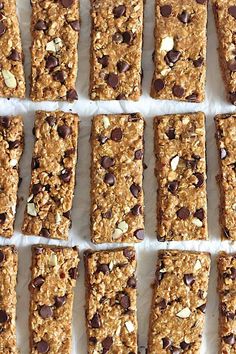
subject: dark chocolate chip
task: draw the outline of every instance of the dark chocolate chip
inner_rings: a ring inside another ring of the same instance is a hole
[[[228,13],[233,17],[236,19],[236,6],[230,6],[228,9]]]
[[[203,304],[200,306],[196,308],[201,311],[203,313],[205,313],[206,309],[206,304]]]
[[[97,138],[101,145],[103,145],[107,142],[108,138],[108,137],[101,135],[100,134]]]
[[[6,323],[8,320],[8,316],[5,310],[0,310],[0,323],[3,324],[1,323]]]
[[[123,42],[123,36],[120,32],[116,32],[113,36],[112,38],[115,43],[119,44]]]
[[[111,219],[112,217],[112,212],[110,209],[109,211],[102,213],[101,212],[102,218],[107,219]]]
[[[120,303],[121,307],[127,310],[130,306],[130,299],[128,295],[126,294],[122,294],[120,298]]]
[[[183,340],[180,344],[180,348],[183,350],[185,350],[189,349],[191,344],[184,341]]]
[[[165,84],[163,80],[161,79],[156,79],[154,82],[154,87],[155,91],[159,92],[160,91],[165,87]]]
[[[127,282],[127,286],[131,288],[135,289],[137,285],[137,282],[135,277],[130,277]]]
[[[132,194],[136,199],[141,191],[141,187],[138,185],[134,183],[130,186],[130,190]]]
[[[52,69],[58,66],[59,65],[59,61],[58,60],[55,56],[51,55],[49,55],[46,60],[46,68],[48,69]]]
[[[52,306],[43,305],[40,309],[39,311],[39,315],[44,319],[45,319],[49,318],[53,316],[53,311],[51,307]]]
[[[63,84],[65,82],[66,76],[65,72],[61,70],[56,72],[55,72],[54,76],[53,76],[56,81],[58,81]]]
[[[134,156],[136,160],[142,160],[143,156],[143,150],[141,149],[137,150],[136,149]]]
[[[70,182],[72,176],[72,172],[70,168],[66,169],[62,170],[62,171],[60,176],[63,182],[68,183]]]
[[[0,216],[0,225],[3,225],[6,220],[6,213],[1,213]]]
[[[32,280],[31,284],[33,288],[34,288],[41,289],[39,288],[43,285],[44,281],[44,278],[41,276],[40,276],[36,277],[36,278]]]
[[[69,269],[69,274],[70,278],[76,280],[78,276],[78,268],[74,267],[73,267]]]
[[[197,68],[201,67],[203,65],[204,59],[201,57],[197,58],[199,59],[193,60],[193,65]]]
[[[193,274],[192,273],[190,274],[185,274],[184,277],[184,282],[187,286],[191,286],[195,281]]]
[[[42,340],[40,342],[36,343],[36,348],[39,353],[45,353],[49,352],[50,348],[49,344],[46,341]]]
[[[233,333],[232,333],[228,335],[223,337],[224,342],[229,345],[233,346],[235,343],[235,337]]]
[[[0,5],[0,9],[1,11],[4,7],[4,4],[1,0]]]
[[[183,97],[184,96],[184,92],[185,92],[184,88],[179,85],[174,85],[172,89],[173,95],[179,98]]]
[[[10,141],[8,142],[9,146],[9,149],[12,150],[18,148],[20,144],[20,140],[16,140],[14,141]]]
[[[123,73],[127,71],[128,69],[129,71],[130,65],[128,63],[122,60],[121,60],[117,62],[117,68],[120,73]]]
[[[67,299],[66,295],[62,296],[58,297],[60,296],[55,296],[55,304],[54,304],[56,308],[60,308],[61,307],[65,304]]]
[[[204,175],[202,173],[198,172],[197,172],[195,173],[194,174],[194,175],[197,179],[198,180],[197,183],[194,184],[196,188],[200,188],[204,183]]]
[[[15,61],[19,61],[21,60],[21,56],[19,52],[14,49],[13,48],[9,56],[8,55],[8,59]]]
[[[134,232],[134,236],[139,240],[143,240],[144,238],[144,229],[138,229]]]
[[[128,259],[130,260],[134,258],[134,252],[133,250],[129,248],[125,248],[123,251],[124,256]]]
[[[90,321],[90,324],[92,328],[100,328],[101,326],[101,322],[100,315],[97,313],[96,312]]]
[[[180,59],[181,53],[179,51],[175,50],[171,50],[168,52],[167,53],[165,57],[165,60],[168,66],[169,65],[174,64]]]
[[[101,166],[106,169],[107,169],[113,166],[114,164],[114,159],[110,157],[106,156],[103,156],[101,160]]]
[[[73,148],[66,150],[64,154],[65,157],[69,157],[74,154],[75,154],[75,149]]]
[[[169,182],[168,187],[168,191],[172,193],[174,195],[176,195],[177,189],[178,191],[179,184],[180,183],[176,180]]]
[[[165,135],[166,134],[169,139],[170,140],[174,140],[175,138],[175,129],[171,127],[166,131]]]
[[[138,216],[138,215],[142,214],[142,206],[138,204],[136,204],[132,209],[131,207],[131,211],[134,216]]]
[[[4,23],[2,22],[0,22],[0,36],[2,36],[6,31],[6,27]]]
[[[34,248],[34,252],[37,256],[38,255],[43,253],[43,248],[39,246],[35,246]]]
[[[0,263],[2,263],[5,259],[5,253],[4,255],[3,251],[0,250]]]
[[[0,119],[0,123],[2,126],[2,127],[6,129],[10,127],[10,118],[6,116],[1,116]]]
[[[36,183],[38,184],[34,184],[32,187],[31,191],[33,195],[37,195],[39,193],[43,190],[43,185],[40,183]]]
[[[204,210],[203,208],[199,208],[201,209],[197,209],[193,216],[197,218],[201,221],[205,220],[204,219],[204,213],[205,215]]]
[[[75,89],[71,89],[67,91],[67,100],[70,101],[78,100],[78,95],[76,90]]]
[[[47,238],[51,237],[50,236],[50,233],[48,229],[46,228],[42,228],[40,232],[40,236]]]
[[[188,208],[184,207],[183,207],[179,209],[176,214],[177,214],[178,218],[182,220],[186,220],[190,215],[190,212]]]
[[[163,17],[169,17],[171,15],[172,11],[172,6],[170,5],[164,5],[160,7],[160,12]]]
[[[31,166],[32,171],[33,170],[39,168],[40,164],[39,166],[39,159],[37,157],[33,157],[32,159]]]
[[[60,0],[62,5],[64,6],[62,7],[68,8],[72,6],[74,2],[74,0]]]
[[[64,139],[68,137],[71,133],[71,128],[69,126],[65,125],[60,125],[62,126],[58,126],[57,131],[59,136]]]
[[[71,220],[71,211],[69,210],[63,213],[63,215],[64,217],[70,220]]]
[[[126,100],[126,97],[124,93],[120,93],[116,98],[116,100]]]
[[[46,120],[50,127],[53,127],[55,125],[56,121],[54,117],[52,116],[48,116],[46,119]]]
[[[165,242],[166,241],[166,237],[164,236],[157,235],[157,240],[160,242]]]
[[[117,74],[113,73],[109,73],[107,77],[107,79],[108,85],[114,89],[116,89],[119,83],[119,79]]]
[[[182,351],[178,348],[173,346],[171,346],[170,350],[171,354],[180,354],[181,352]]]
[[[188,101],[193,102],[198,102],[198,94],[197,93],[193,93],[189,95],[186,97],[187,102]]]
[[[95,345],[97,342],[97,338],[95,337],[89,337],[89,342],[93,343]]]
[[[136,114],[138,113],[131,113],[128,118],[128,122],[135,122],[140,121],[140,117]]]
[[[227,156],[227,150],[225,148],[221,148],[220,151],[220,156],[221,160],[225,159]]]
[[[163,337],[165,338],[162,338],[163,349],[166,349],[170,347],[172,343],[172,341],[167,337]]]
[[[113,338],[109,336],[107,337],[102,341],[103,353],[104,354],[108,352],[111,347],[113,343]]]
[[[167,308],[167,301],[164,299],[162,299],[158,304],[157,302],[157,306],[158,306],[160,310],[163,310]]]
[[[121,140],[123,136],[123,134],[121,128],[114,128],[111,132],[111,138],[112,140],[118,142],[116,141],[121,141]]]
[[[116,181],[115,176],[111,173],[106,173],[104,177],[104,181],[107,185],[112,186],[114,185]]]
[[[70,25],[74,31],[79,32],[80,30],[80,21],[79,20],[76,20],[69,22]]]
[[[126,31],[122,34],[123,38],[123,42],[127,44],[131,44],[131,43],[133,39],[133,33],[130,31]]]
[[[120,5],[116,7],[114,7],[113,12],[115,18],[119,18],[125,14],[126,9],[125,5]]]
[[[38,20],[36,23],[34,28],[36,29],[34,30],[47,30],[48,26],[45,21],[41,20]]]
[[[97,59],[99,64],[103,65],[102,66],[102,68],[104,68],[108,66],[109,62],[109,56],[107,55],[103,55],[102,57]]]
[[[106,264],[99,264],[97,267],[97,271],[100,272],[101,272],[106,275],[108,275],[110,273],[109,266]]]
[[[184,24],[186,24],[190,22],[190,14],[185,10],[180,14],[178,15],[178,19]]]

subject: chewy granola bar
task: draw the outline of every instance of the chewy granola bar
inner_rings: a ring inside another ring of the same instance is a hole
[[[86,297],[86,313],[88,344],[88,354],[101,353],[138,354],[137,341],[137,305],[136,276],[136,255],[133,247],[127,247],[114,250],[98,251],[93,251],[89,250],[85,252],[85,285],[87,290]]]
[[[73,291],[75,287],[78,275],[79,253],[76,247],[71,248],[55,246],[36,245],[32,247],[32,267],[31,265],[32,277],[29,285],[30,295],[30,316],[29,320],[30,330],[30,340],[31,354],[46,353],[71,354],[72,322],[72,312],[74,293]]]
[[[33,101],[51,101],[62,100],[73,101],[79,99],[75,88],[78,64],[78,43],[80,27],[79,14],[79,0],[59,0],[55,1],[49,0],[45,1],[31,0],[32,8],[31,27],[32,41],[31,54],[32,58],[31,79],[31,92],[30,96]]]
[[[92,149],[91,162],[91,232],[92,242],[96,243],[117,242],[138,242],[144,239],[144,202],[142,181],[143,179],[143,143],[144,121],[140,114],[104,115],[95,116],[92,123],[91,140]]]
[[[151,96],[154,98],[163,99],[180,100],[194,102],[200,102],[204,100],[205,96],[206,62],[206,35],[207,13],[207,0],[183,0],[179,1],[173,0],[155,0],[155,29],[154,34],[155,38],[154,65],[155,66],[151,89]]]
[[[220,252],[218,259],[218,282],[219,304],[219,330],[220,344],[219,353],[230,354],[236,354],[236,289],[235,285],[236,277],[236,254],[228,254],[224,252]]]
[[[154,118],[154,126],[156,165],[156,172],[158,185],[157,198],[157,237],[159,241],[204,239],[208,239],[207,224],[206,172],[205,139],[205,117],[202,112],[160,116]]]
[[[17,16],[16,11],[16,0],[2,0],[0,3],[0,72],[0,97],[4,97],[11,98],[9,97],[25,98],[25,81],[23,65],[23,55],[21,42],[19,25]]]
[[[212,3],[218,37],[219,45],[218,51],[219,55],[219,59],[222,75],[224,81],[228,99],[232,104],[236,105],[236,63],[235,56],[236,46],[235,42],[236,38],[236,5],[234,1],[230,0],[212,0]]]
[[[232,114],[225,114],[215,116],[216,132],[216,139],[219,157],[220,172],[217,178],[220,191],[220,198],[219,219],[222,230],[222,239],[227,239],[236,240],[236,192],[235,188],[236,170],[236,115]]]
[[[150,321],[148,349],[147,354],[184,353],[200,353],[201,338],[204,324],[210,266],[210,256],[208,253],[171,250],[161,250],[158,254],[158,260],[153,293],[153,298]]]
[[[20,181],[19,176],[19,161],[22,155],[24,142],[23,129],[23,122],[21,116],[1,116],[0,119],[0,235],[8,238],[13,235],[13,230],[16,210],[18,185]]]
[[[17,252],[14,246],[1,246],[0,249],[0,352],[6,354],[18,354],[18,351],[16,341],[16,301],[17,303],[16,294],[17,273],[18,265],[18,259]]]
[[[23,233],[27,235],[38,235],[49,238],[67,239],[71,221],[70,211],[72,207],[72,202],[74,194],[75,178],[75,169],[77,157],[78,123],[78,115],[59,111],[51,112],[37,111],[34,130],[35,138],[35,143],[31,167],[32,169],[32,174],[29,195],[22,228]]]
[[[143,24],[143,0],[133,0],[118,2],[114,0],[91,0],[91,14],[92,26],[91,30],[90,79],[90,98],[94,100],[138,100],[141,94],[141,79],[142,73],[141,62],[142,46]]]

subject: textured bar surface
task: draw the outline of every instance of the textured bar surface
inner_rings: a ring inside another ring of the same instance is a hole
[[[216,139],[218,150],[220,171],[217,179],[220,191],[219,219],[222,231],[222,239],[227,239],[236,240],[236,192],[235,188],[236,174],[236,115],[230,114],[225,114],[215,116],[216,132]]]
[[[135,274],[136,270],[136,257],[134,247],[127,247],[119,249],[104,251],[97,251],[93,252],[89,250],[85,252],[85,283],[87,291],[86,296],[86,313],[88,344],[88,354],[101,353],[138,354],[137,339],[137,303],[136,278]]]
[[[157,237],[159,241],[204,239],[208,239],[207,224],[207,208],[206,185],[206,167],[205,144],[205,117],[202,112],[177,115],[168,115],[155,117],[154,123],[156,166],[156,173],[158,185],[157,198]]]
[[[235,284],[236,278],[236,254],[228,254],[224,252],[220,252],[218,259],[218,282],[219,304],[219,330],[220,344],[219,353],[230,354],[236,354],[236,288]]]
[[[235,43],[236,21],[236,9],[235,2],[231,0],[212,0],[212,3],[216,26],[218,36],[219,46],[218,51],[219,55],[219,59],[222,75],[226,90],[227,98],[232,104],[236,105],[236,66],[235,53],[236,47]]]
[[[153,292],[153,300],[151,312],[148,348],[147,354],[184,353],[200,353],[201,338],[203,330],[207,297],[209,272],[210,270],[210,257],[208,253],[203,253],[172,250],[161,250],[158,254],[158,259],[155,282]]]
[[[172,0],[156,0],[155,11],[155,29],[154,33],[155,39],[154,64],[154,72],[151,90],[151,97],[161,99],[180,100],[194,102],[200,102],[204,100],[205,96],[206,64],[206,35],[207,13],[207,0],[184,0],[180,1]]]
[[[59,111],[51,112],[37,111],[36,116],[34,132],[35,136],[35,143],[32,161],[32,172],[30,188],[22,229],[23,233],[29,235],[39,235],[45,237],[61,239],[67,239],[69,228],[71,224],[70,209],[71,211],[74,193],[75,179],[75,171],[77,156],[78,126],[78,115]]]
[[[71,341],[72,331],[72,311],[74,294],[74,290],[78,273],[79,256],[77,247],[70,248],[66,247],[36,245],[32,247],[32,267],[31,265],[32,277],[29,287],[30,291],[30,342],[31,354],[46,353],[59,354],[70,354],[72,349]]]
[[[0,119],[0,191],[0,235],[8,238],[12,236],[13,232],[17,202],[17,195],[19,180],[19,163],[23,150],[24,141],[23,126],[23,122],[21,116],[2,116]]]
[[[18,259],[17,252],[14,246],[1,246],[0,249],[0,315],[0,352],[6,354],[18,354],[19,352],[17,348],[16,339],[16,325],[15,321],[16,317],[16,304],[17,300],[16,295],[17,271],[18,267]]]
[[[0,1],[0,49],[1,47],[0,56],[0,97],[4,97],[11,98],[9,97],[25,98],[25,81],[23,65],[23,56],[21,40],[20,35],[20,30],[18,20],[16,12],[16,1],[14,0]]]
[[[126,0],[120,3],[113,0],[91,0],[91,12],[92,26],[91,30],[90,79],[90,98],[94,100],[124,100],[138,100],[141,93],[141,77],[142,73],[141,64],[142,46],[143,24],[143,0]]]
[[[92,151],[91,162],[91,232],[92,242],[96,243],[117,242],[140,242],[144,237],[144,221],[143,178],[143,145],[144,121],[140,114],[109,115],[99,115],[94,117],[92,125],[91,138]]]
[[[78,65],[78,43],[80,27],[79,16],[79,0],[61,0],[55,1],[49,0],[43,1],[35,0],[31,0],[32,8],[31,27],[32,41],[31,54],[32,58],[31,79],[31,91],[30,96],[33,101],[53,101],[62,100],[73,101],[79,98],[75,89]]]

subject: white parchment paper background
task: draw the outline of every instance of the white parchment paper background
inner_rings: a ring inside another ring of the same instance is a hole
[[[219,250],[236,251],[236,246],[228,242],[221,242],[219,238],[218,215],[218,192],[215,180],[218,168],[216,147],[214,137],[214,125],[213,118],[216,113],[224,113],[236,111],[234,107],[227,103],[225,99],[224,89],[220,74],[216,49],[217,44],[211,8],[209,8],[208,42],[207,79],[207,100],[202,104],[156,101],[149,97],[149,93],[153,67],[151,58],[154,45],[153,38],[154,12],[154,0],[147,0],[145,8],[145,22],[143,60],[144,77],[143,86],[143,95],[139,102],[93,102],[88,99],[90,23],[89,12],[89,0],[81,0],[81,14],[82,24],[79,48],[79,67],[77,88],[79,93],[79,101],[73,104],[63,103],[33,103],[29,100],[0,100],[0,115],[15,114],[20,114],[24,115],[25,131],[25,149],[21,164],[21,174],[23,181],[19,190],[20,202],[18,206],[14,237],[10,240],[0,239],[0,244],[15,244],[19,250],[19,273],[17,291],[18,298],[17,311],[17,326],[18,342],[22,354],[29,354],[28,337],[28,308],[29,298],[28,285],[30,277],[30,270],[31,256],[30,245],[40,242],[44,243],[68,245],[79,245],[81,251],[87,248],[95,246],[90,243],[89,224],[89,176],[90,154],[89,139],[91,116],[100,113],[142,112],[146,120],[145,143],[145,161],[149,168],[145,172],[144,184],[146,209],[146,237],[144,242],[136,246],[138,254],[138,301],[139,339],[140,349],[143,354],[147,339],[148,322],[151,299],[151,290],[150,285],[153,280],[156,264],[157,250],[163,248],[172,248],[207,251],[212,252],[212,269],[210,279],[205,331],[203,337],[202,354],[217,354],[218,308],[216,290],[216,255]],[[160,114],[199,111],[205,112],[207,116],[208,187],[208,194],[209,230],[210,240],[206,242],[185,242],[157,243],[155,234],[156,218],[156,181],[154,177],[153,135],[152,122],[153,116]],[[30,167],[33,143],[32,129],[34,121],[34,113],[36,109],[49,110],[61,109],[66,111],[71,110],[80,114],[79,157],[77,168],[77,182],[72,215],[73,225],[68,242],[49,241],[39,237],[31,237],[23,236],[20,231],[30,178]],[[85,298],[83,262],[80,263],[80,275],[75,293],[75,297],[73,317],[73,354],[86,354],[86,342],[84,308]],[[29,0],[17,0],[24,49],[26,77],[28,78],[30,71],[30,33],[29,29],[31,9]],[[107,248],[103,245],[97,248]]]

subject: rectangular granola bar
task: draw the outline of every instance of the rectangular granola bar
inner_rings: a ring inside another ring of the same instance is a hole
[[[125,354],[129,353],[138,354],[137,339],[137,302],[136,279],[135,273],[136,271],[136,255],[133,247],[127,247],[114,250],[98,251],[87,250],[84,255],[85,263],[86,307],[86,315],[88,342],[88,354],[101,353],[114,353]]]
[[[61,239],[67,239],[69,230],[71,223],[70,211],[72,207],[72,203],[74,194],[75,178],[75,170],[77,158],[78,124],[78,114],[67,113],[60,111],[51,112],[37,111],[36,115],[34,133],[36,138],[35,143],[32,161],[32,174],[29,195],[27,202],[22,229],[23,233],[27,235],[39,235],[45,237]]]
[[[30,331],[30,340],[31,354],[46,353],[58,353],[71,354],[72,320],[72,312],[74,293],[73,291],[75,287],[78,274],[79,255],[77,247],[72,248],[55,246],[36,245],[32,247],[32,267],[31,265],[32,277],[29,285],[30,293],[30,315],[29,319]]]
[[[17,347],[16,340],[16,301],[17,303],[16,292],[17,275],[18,265],[18,259],[17,252],[14,246],[1,246],[0,249],[0,311],[0,352],[6,354],[19,354]]]
[[[236,254],[228,254],[224,252],[220,252],[218,258],[218,282],[219,304],[219,330],[220,344],[219,353],[232,354],[236,354],[236,289],[235,285],[236,275]]]
[[[235,182],[236,172],[236,142],[235,138],[236,134],[236,115],[232,114],[225,114],[215,116],[216,132],[216,139],[219,157],[219,163],[220,171],[217,179],[220,191],[220,196],[219,219],[222,231],[221,235],[222,239],[227,239],[236,240],[236,206],[235,202],[236,198]]]
[[[92,25],[91,30],[90,79],[90,98],[94,100],[138,100],[141,94],[141,88],[142,72],[141,63],[142,47],[143,25],[143,0],[135,0],[125,1],[120,4],[113,0],[91,0],[91,17]]]
[[[230,0],[212,0],[213,11],[215,19],[216,26],[218,37],[219,46],[218,50],[220,67],[228,99],[232,104],[236,105],[236,69],[235,52],[236,48],[235,44],[236,20],[236,8],[235,3]]]
[[[22,155],[24,142],[23,123],[21,116],[1,116],[0,119],[0,235],[8,238],[12,236],[13,232],[17,202],[17,195],[19,180],[19,161]]]
[[[0,1],[0,49],[1,47],[0,56],[0,97],[12,98],[10,97],[24,98],[26,89],[25,85],[25,81],[23,65],[23,54],[21,41],[20,34],[20,30],[17,16],[16,11],[16,0],[9,0],[5,1]]]
[[[155,117],[154,122],[154,131],[156,163],[156,173],[158,185],[157,200],[157,237],[159,241],[184,240],[203,240],[208,238],[207,225],[207,208],[206,185],[205,125],[205,117],[203,113],[199,112],[196,113],[176,114]]]
[[[30,96],[33,101],[53,101],[62,100],[73,101],[79,99],[75,89],[78,65],[78,44],[80,27],[79,14],[79,0],[37,1],[39,0],[31,0],[32,7],[31,28],[32,39],[31,54],[32,58],[31,71],[31,91]]]
[[[165,99],[195,102],[200,102],[204,100],[205,96],[206,64],[206,35],[207,13],[207,0],[184,0],[180,1],[170,0],[156,0],[155,4],[155,29],[154,33],[155,39],[154,64],[154,72],[151,89],[151,97],[158,99]]]
[[[178,353],[187,352],[196,354],[200,352],[201,338],[204,324],[210,266],[210,256],[208,253],[171,250],[161,250],[158,254],[158,259],[155,282],[153,292],[153,298],[150,321],[148,349],[147,354],[153,354]]]
[[[143,154],[144,148],[143,143],[144,125],[144,121],[140,114],[101,115],[95,116],[92,123],[91,138],[92,153],[91,156],[91,234],[92,242],[96,243],[117,242],[138,242],[144,239],[144,208],[143,185]]]

